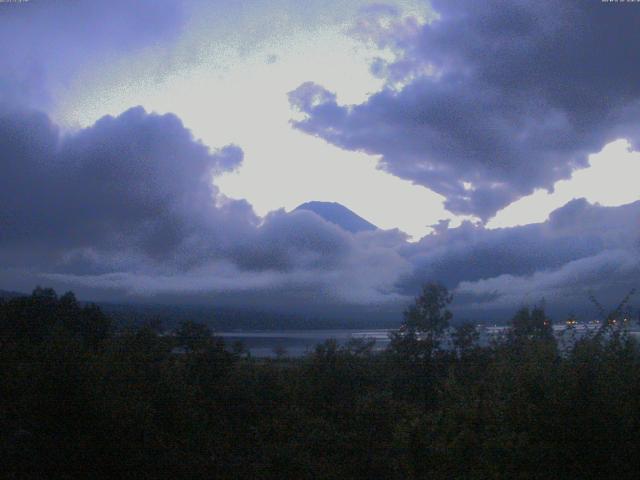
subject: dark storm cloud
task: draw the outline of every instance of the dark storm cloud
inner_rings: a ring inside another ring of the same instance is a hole
[[[484,312],[501,311],[507,316],[512,315],[515,309],[523,305],[543,304],[556,316],[574,313],[589,319],[599,317],[599,313],[589,299],[593,294],[608,312],[613,310],[626,295],[639,286],[640,272],[640,262],[637,250],[612,249],[590,256],[569,262],[558,269],[538,271],[529,276],[517,276],[506,274],[473,282],[462,282],[457,289],[458,296],[465,300],[460,309],[468,314],[474,311],[476,317]],[[631,296],[631,306],[637,314],[638,296]]]
[[[348,233],[336,226],[325,221],[312,212],[296,211],[288,214],[281,210],[269,214],[265,217],[263,226],[255,231],[255,235],[240,240],[235,263],[242,268],[252,270],[274,269],[285,272],[295,267],[307,269],[320,268],[328,269],[337,267],[353,249],[352,238]]]
[[[425,25],[397,18],[389,25],[376,21],[376,12],[366,12],[365,20],[356,25],[354,33],[396,53],[394,62],[377,59],[371,68],[389,81],[387,86],[360,105],[340,106],[334,94],[313,83],[304,84],[290,94],[291,103],[307,115],[294,126],[348,150],[358,150],[382,155],[381,167],[395,175],[426,186],[446,196],[446,205],[452,212],[473,214],[487,220],[499,209],[540,187],[551,188],[555,181],[569,176],[573,170],[586,165],[587,154],[599,151],[607,142],[624,135],[636,142],[640,103],[640,70],[637,65],[637,46],[640,42],[640,10],[633,5],[609,5],[598,0],[578,1],[545,0],[532,2],[432,1],[439,18]],[[379,13],[388,17],[393,11]]]
[[[223,197],[213,182],[215,176],[240,166],[243,150],[233,145],[213,151],[195,139],[176,116],[150,114],[137,106],[116,117],[104,116],[92,126],[62,137],[44,113],[16,109],[0,113],[0,265],[0,281],[15,288],[44,282],[76,290],[89,298],[187,298],[193,301],[249,301],[255,307],[284,305],[304,311],[328,312],[345,305],[396,305],[399,312],[424,281],[441,280],[456,292],[458,309],[515,308],[538,289],[546,298],[568,302],[572,291],[576,302],[584,303],[587,288],[602,288],[603,274],[610,289],[632,285],[639,266],[640,203],[619,207],[600,207],[578,199],[553,212],[546,223],[492,230],[466,222],[454,229],[443,223],[418,243],[409,244],[402,232],[374,230],[352,234],[308,211],[275,211],[260,219],[246,201]]]
[[[134,291],[145,293],[278,290],[281,295],[309,297],[309,292],[339,301],[375,301],[385,295],[393,296],[392,281],[397,273],[408,269],[407,263],[389,246],[390,232],[355,236],[309,211],[273,212],[260,220],[246,201],[223,197],[213,182],[215,176],[239,167],[243,156],[241,148],[232,145],[213,151],[194,138],[177,116],[150,114],[137,106],[116,117],[104,116],[92,126],[62,137],[44,113],[16,109],[0,113],[0,254],[5,279],[18,269],[50,279],[121,292]]]
[[[243,158],[239,147],[230,146],[214,153],[195,139],[175,115],[149,115],[139,106],[116,117],[104,117],[91,127],[61,138],[46,116],[40,113],[6,114],[0,117],[0,141],[2,145],[2,167],[7,174],[0,178],[0,218],[4,219],[0,242],[7,247],[53,256],[58,261],[60,251],[81,253],[86,249],[143,256],[165,262],[188,263],[193,255],[214,254],[213,250],[226,248],[232,241],[227,237],[235,237],[257,222],[250,206],[243,201],[227,202],[216,208],[213,204],[217,191],[211,182],[214,174],[236,167]],[[231,224],[222,231],[208,227],[217,222]]]
[[[561,305],[573,309],[588,303],[587,296],[590,291],[599,292],[603,300],[618,301],[631,288],[640,286],[640,202],[617,207],[607,207],[589,204],[584,198],[570,202],[552,213],[546,222],[502,229],[488,229],[465,222],[458,228],[448,229],[443,225],[437,233],[424,237],[420,242],[403,247],[400,252],[415,267],[411,274],[400,279],[397,287],[408,294],[417,292],[421,284],[429,279],[438,279],[457,292],[459,308],[481,308],[491,307],[513,309],[524,303],[547,299],[555,306]]]
[[[415,281],[427,277],[439,278],[450,286],[455,286],[462,281],[473,281],[505,274],[520,275],[530,275],[538,271],[555,269],[571,261],[595,255],[610,249],[632,249],[640,239],[640,202],[618,207],[606,207],[590,204],[584,199],[577,199],[554,211],[546,222],[508,228],[488,229],[465,222],[458,228],[440,230],[438,234],[424,237],[420,242],[406,247],[404,252],[417,267]]]
[[[161,44],[176,37],[182,26],[185,15],[183,2],[164,0],[114,0],[103,2],[87,0],[59,0],[53,1],[31,0],[27,2],[0,2],[0,94],[0,103],[26,105],[41,109],[51,101],[51,86],[66,87],[81,67],[97,65],[112,61],[114,55],[129,53],[140,48]]]
[[[455,290],[457,308],[481,311],[517,308],[524,300],[544,298],[571,306],[585,302],[585,292],[593,288],[611,300],[639,282],[640,203],[609,209],[577,199],[551,214],[548,222],[493,231],[467,222],[455,229],[441,223],[434,233],[411,245],[399,231],[347,232],[309,211],[273,212],[260,219],[246,201],[223,197],[212,180],[241,166],[244,152],[235,144],[213,150],[195,139],[177,116],[151,114],[136,106],[116,117],[105,116],[89,127],[63,135],[45,113],[51,89],[71,81],[79,69],[131,50],[161,44],[175,38],[182,24],[181,2],[32,2],[0,6],[0,38],[7,47],[0,56],[0,288],[28,290],[38,283],[76,290],[83,298],[218,302],[315,312],[347,312],[354,305],[379,311],[392,305],[398,313],[424,281],[438,280]],[[449,208],[487,217],[514,198],[564,177],[609,139],[635,133],[640,84],[633,52],[638,34],[631,24],[638,14],[624,6],[616,10],[600,3],[541,2],[531,3],[435,2],[442,19],[426,26],[404,19],[385,27],[376,18],[397,15],[397,10],[381,6],[370,7],[355,33],[397,53],[393,63],[378,58],[372,66],[390,85],[361,105],[339,106],[336,95],[313,83],[304,84],[289,95],[292,103],[309,116],[295,125],[345,148],[382,154],[384,169],[446,194]],[[606,47],[603,37],[617,43],[615,48]]]
[[[27,272],[33,282],[41,274],[73,280],[76,285],[93,285],[122,293],[135,290],[144,292],[227,291],[289,289],[293,297],[307,286],[321,292],[325,276],[335,275],[345,263],[357,270],[346,258],[367,257],[348,234],[312,214],[275,212],[261,220],[246,201],[224,198],[212,182],[215,176],[240,166],[244,152],[233,144],[213,152],[196,140],[176,116],[147,114],[142,108],[133,108],[116,117],[105,116],[90,127],[63,137],[41,109],[48,109],[51,92],[73,80],[78,71],[142,48],[167,44],[179,34],[185,12],[199,2],[117,1],[100,4],[88,1],[38,2],[4,8],[0,22],[0,38],[5,46],[13,45],[0,60],[0,167],[0,256],[5,281],[14,281],[20,272]]]

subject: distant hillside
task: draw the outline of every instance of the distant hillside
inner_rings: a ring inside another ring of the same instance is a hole
[[[155,305],[99,303],[100,308],[115,321],[118,326],[160,321],[163,329],[173,330],[183,321],[189,320],[204,323],[216,331],[259,330],[269,331],[278,330],[306,330],[356,328],[366,329],[371,328],[397,328],[401,322],[398,314],[377,308],[373,309],[355,309],[350,315],[346,310],[343,318],[318,316],[314,317],[248,309],[181,305]]]
[[[205,305],[124,303],[108,302],[96,302],[102,311],[112,318],[117,326],[136,325],[159,321],[164,329],[173,330],[183,321],[189,320],[204,323],[216,331],[259,330],[306,330],[356,328],[398,328],[400,321],[399,308],[394,307],[382,308],[378,306],[369,307],[355,306],[343,306],[339,312],[332,311],[302,312],[295,313],[266,309]],[[8,301],[13,298],[31,296],[28,294],[14,291],[0,290],[0,300]],[[79,299],[79,305],[84,306],[94,302]]]
[[[376,230],[377,227],[339,203],[331,202],[310,201],[299,206],[293,211],[304,210],[312,211],[327,221],[335,224],[347,231],[354,233]]]
[[[19,297],[27,296],[27,294],[13,291],[10,291],[0,290],[0,298],[4,299],[8,299],[12,298]]]

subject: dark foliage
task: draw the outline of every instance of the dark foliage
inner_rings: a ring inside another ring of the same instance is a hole
[[[53,290],[36,288],[32,296],[0,301],[0,456],[4,478],[58,478],[385,479],[437,479],[636,478],[640,455],[640,355],[635,343],[625,328],[613,328],[577,338],[560,349],[542,308],[520,310],[514,317],[509,334],[501,340],[481,345],[478,331],[471,324],[449,329],[451,297],[444,287],[429,284],[405,314],[405,322],[385,352],[375,352],[371,341],[359,340],[343,345],[328,340],[305,358],[251,359],[239,344],[229,349],[203,325],[184,321],[172,335],[163,335],[157,323],[116,330],[97,307],[79,305],[72,293],[58,297]]]

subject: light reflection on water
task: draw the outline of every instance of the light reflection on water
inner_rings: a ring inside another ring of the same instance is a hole
[[[391,329],[371,329],[365,330],[334,329],[330,330],[300,330],[266,331],[219,332],[215,334],[222,337],[229,346],[236,341],[241,341],[254,357],[276,357],[276,348],[285,348],[287,356],[298,357],[313,351],[318,344],[330,339],[335,339],[340,346],[352,339],[362,338],[375,340],[375,350],[382,350],[389,342],[388,335]]]
[[[276,357],[276,350],[280,350],[284,355],[292,357],[299,357],[311,352],[320,344],[329,339],[335,339],[339,345],[344,345],[351,339],[371,339],[375,340],[374,350],[382,350],[389,344],[389,333],[394,329],[332,329],[330,330],[298,330],[215,332],[218,336],[223,337],[227,345],[231,346],[235,341],[241,341],[250,352],[253,357],[270,358]],[[589,332],[594,333],[600,325],[579,325],[570,330],[564,325],[554,325],[553,330],[559,340],[568,339],[572,336],[578,338]],[[478,329],[480,336],[480,345],[488,345],[491,340],[506,333],[507,327],[503,326],[483,326]],[[640,330],[636,328],[628,331],[637,339],[640,334]]]

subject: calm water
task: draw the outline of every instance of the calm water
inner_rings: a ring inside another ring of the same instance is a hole
[[[242,341],[253,357],[276,357],[275,351],[279,348],[285,348],[286,355],[297,357],[313,351],[316,346],[329,339],[334,339],[341,345],[354,338],[376,339],[375,349],[383,349],[388,343],[388,329],[353,330],[349,329],[334,329],[330,330],[294,330],[270,331],[216,332],[218,336],[224,337],[226,343],[230,344],[237,340]]]
[[[299,357],[313,351],[316,346],[329,339],[335,339],[341,346],[353,338],[375,339],[374,349],[381,350],[385,348],[389,342],[388,336],[391,329],[333,329],[331,330],[298,330],[264,331],[216,332],[216,335],[223,337],[228,346],[237,341],[241,341],[254,357],[276,357],[276,349],[284,349],[286,356]],[[505,333],[505,327],[499,326],[486,326],[480,328],[480,343],[485,345],[494,337]],[[575,336],[578,337],[589,331],[593,331],[598,326],[588,326],[580,325],[575,330]],[[567,328],[563,325],[554,325],[554,331],[559,338]],[[640,340],[640,330],[634,328],[630,333]]]

